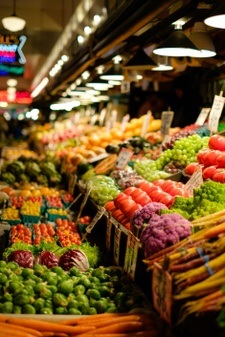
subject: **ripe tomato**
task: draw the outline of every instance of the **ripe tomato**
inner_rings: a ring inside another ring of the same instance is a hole
[[[132,186],[127,188],[124,190],[124,193],[127,195],[129,195],[136,190],[136,187]]]
[[[212,165],[215,164],[219,167],[217,168],[225,168],[225,151],[224,153],[222,152],[221,152],[217,155],[216,159]]]
[[[115,208],[116,209],[114,202],[115,201],[109,201],[105,204],[104,208],[105,206],[105,208],[108,212],[112,212]]]
[[[122,192],[118,194],[114,199],[114,203],[116,208],[120,208],[120,205],[121,201],[126,200],[129,198],[131,199],[130,197],[125,194],[125,193]]]
[[[212,149],[216,150],[225,151],[225,137],[221,135],[216,134],[211,136],[210,136],[208,144],[209,148]]]
[[[135,211],[136,211],[142,208],[143,207],[139,204],[134,203],[136,204],[131,207],[128,206],[125,210],[124,208],[124,212],[128,219],[130,220]]]
[[[217,168],[219,169],[216,169],[216,171],[213,175],[212,180],[217,182],[224,183],[225,183],[225,169],[221,168]]]
[[[211,165],[213,166],[209,166],[203,169],[202,175],[204,180],[211,179],[213,178],[214,173],[216,173],[217,166],[215,165]]]
[[[199,162],[193,162],[189,164],[185,167],[184,173],[185,171],[185,174],[190,175],[190,176],[200,168],[198,167],[203,167],[203,165],[198,163]]]

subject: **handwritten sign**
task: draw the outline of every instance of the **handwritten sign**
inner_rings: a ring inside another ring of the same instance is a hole
[[[162,268],[162,266],[156,263],[154,263],[152,278],[152,287],[153,305],[155,309],[160,315],[169,325],[171,324],[172,308],[172,278],[170,274]]]
[[[115,227],[114,244],[114,248],[113,252],[114,256],[114,260],[117,265],[119,265],[120,249],[121,234],[122,232],[119,227]]]
[[[104,108],[103,108],[100,113],[99,120],[99,125],[102,126],[103,126],[106,114],[107,110]]]
[[[161,115],[162,124],[161,125],[161,133],[164,137],[165,136],[169,134],[169,130],[171,126],[174,115],[174,112],[172,111],[163,111]]]
[[[197,188],[203,184],[203,180],[201,167],[193,173],[191,177],[185,185],[185,190],[191,195],[193,195],[193,192],[195,188]]]
[[[126,126],[128,122],[130,119],[130,115],[129,114],[125,114],[127,115],[123,116],[121,123],[121,128],[120,126],[121,132],[124,132],[126,128]]]
[[[111,248],[111,239],[112,227],[112,223],[110,219],[107,219],[106,235],[106,248],[109,252]]]
[[[197,125],[198,125],[202,126],[205,122],[209,114],[210,110],[210,108],[202,108],[198,117],[195,123]]]
[[[129,161],[132,157],[133,155],[133,151],[129,150],[131,149],[122,148],[119,153],[115,164],[115,169],[122,170],[124,169]]]
[[[134,233],[129,232],[127,238],[126,252],[125,255],[124,269],[126,272],[131,278],[133,281],[135,278],[135,274],[136,270],[137,260],[139,245],[139,240],[132,234]]]
[[[209,116],[208,127],[211,132],[211,133],[215,133],[218,131],[218,127],[219,121],[224,105],[224,97],[216,95],[214,97],[213,103]]]
[[[128,81],[124,81],[122,82],[121,83],[121,93],[129,93],[130,91],[130,82]]]
[[[152,112],[150,111],[148,111],[144,118],[142,126],[141,135],[141,137],[145,137],[145,136],[147,132],[150,121],[152,114]]]

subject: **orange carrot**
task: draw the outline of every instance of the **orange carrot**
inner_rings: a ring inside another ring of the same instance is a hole
[[[106,326],[97,328],[95,329],[90,329],[89,332],[96,334],[118,333],[130,333],[128,334],[135,332],[142,330],[143,330],[143,323],[138,321],[130,322],[122,322],[110,324]],[[79,337],[85,337],[86,333],[82,334],[80,334]]]
[[[1,323],[0,330],[1,331],[0,334],[1,337],[4,335],[2,334],[6,334],[6,336],[11,336],[11,335],[15,337],[34,337],[38,336],[25,331],[23,331],[20,329],[15,329],[15,327],[10,325],[11,324],[5,323]]]
[[[15,325],[14,324],[10,324],[6,322],[4,323],[5,322],[0,322],[0,330],[6,326],[7,326],[18,331],[18,330],[24,332],[26,332],[38,337],[42,337],[42,333],[34,329]]]
[[[68,334],[64,333],[47,331],[43,331],[45,332],[42,332],[42,337],[68,337]]]
[[[6,322],[7,318],[6,316],[0,314],[0,322]]]
[[[72,334],[77,335],[75,334],[80,334],[90,330],[92,328],[94,328],[94,326],[90,327],[90,326],[69,326],[58,323],[52,322],[43,321],[34,319],[24,318],[12,318],[7,318],[7,322],[15,325],[27,327],[35,329],[39,331],[43,331],[62,332]]]
[[[208,239],[211,238],[215,237],[222,233],[225,233],[225,222],[222,223],[207,230],[208,231],[204,233],[204,237]]]
[[[72,337],[160,337],[160,332],[157,330],[147,330],[145,331],[140,331],[136,333],[95,333],[94,331],[89,333],[81,334],[83,335],[69,336]]]
[[[135,321],[139,321],[141,320],[141,316],[139,315],[126,315],[128,316],[113,317],[99,321],[94,324],[96,328],[102,327],[110,325],[114,323],[124,322]]]
[[[84,324],[92,322],[97,322],[101,319],[104,319],[112,317],[118,317],[127,315],[128,314],[114,313],[101,313],[103,314],[98,314],[86,316],[77,317],[63,320],[59,323],[62,324],[69,325]]]

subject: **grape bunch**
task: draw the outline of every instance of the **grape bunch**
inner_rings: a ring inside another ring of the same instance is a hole
[[[192,162],[196,161],[196,155],[201,148],[208,147],[208,145],[209,137],[200,137],[199,135],[195,134],[189,136],[185,138],[181,138],[175,141],[173,149],[168,149],[162,152],[162,153],[157,160],[156,158],[155,164],[157,169],[161,170],[165,168],[163,167],[171,161],[178,161],[183,168],[188,164]]]
[[[138,160],[134,162],[134,170],[141,176],[146,180],[150,182],[161,179],[164,179],[168,177],[169,175],[168,173],[162,170],[158,170],[156,166],[155,161],[151,160]]]
[[[173,135],[167,143],[166,141],[163,145],[162,143],[162,150],[164,151],[168,149],[172,149],[173,148],[176,141],[182,138],[188,137],[189,136],[195,134],[195,131],[193,130],[184,130],[180,131],[180,132]]]

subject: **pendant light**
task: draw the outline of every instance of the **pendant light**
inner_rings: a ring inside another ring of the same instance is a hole
[[[16,15],[16,0],[13,0],[13,13],[11,16],[3,18],[2,21],[3,27],[8,30],[14,32],[20,31],[21,30],[25,27],[26,23],[27,22],[23,19],[17,16]]]
[[[112,80],[116,80],[121,81],[125,78],[124,77],[122,73],[122,67],[118,64],[114,64],[108,71],[100,76],[100,79],[102,79],[107,81]]]
[[[221,15],[217,15],[206,18],[204,21],[205,24],[211,27],[221,29],[225,29],[225,14],[219,14]]]
[[[215,47],[213,41],[207,31],[207,29],[206,25],[202,22],[196,22],[194,25],[194,26],[189,38],[201,51],[201,58],[208,58],[212,57],[216,55]]]
[[[141,49],[123,66],[123,68],[128,69],[143,70],[148,69],[152,69],[152,67],[156,66],[156,64],[152,59],[152,58],[147,55],[144,50]]]
[[[158,64],[157,66],[152,68],[152,71],[168,71],[173,70],[173,66],[171,65],[169,59],[168,61],[168,57],[164,56],[158,56]]]
[[[201,57],[201,52],[185,34],[182,30],[182,26],[181,24],[177,24],[176,23],[174,32],[173,32],[160,44],[159,44],[157,48],[153,50],[153,53],[160,56],[177,57]]]

